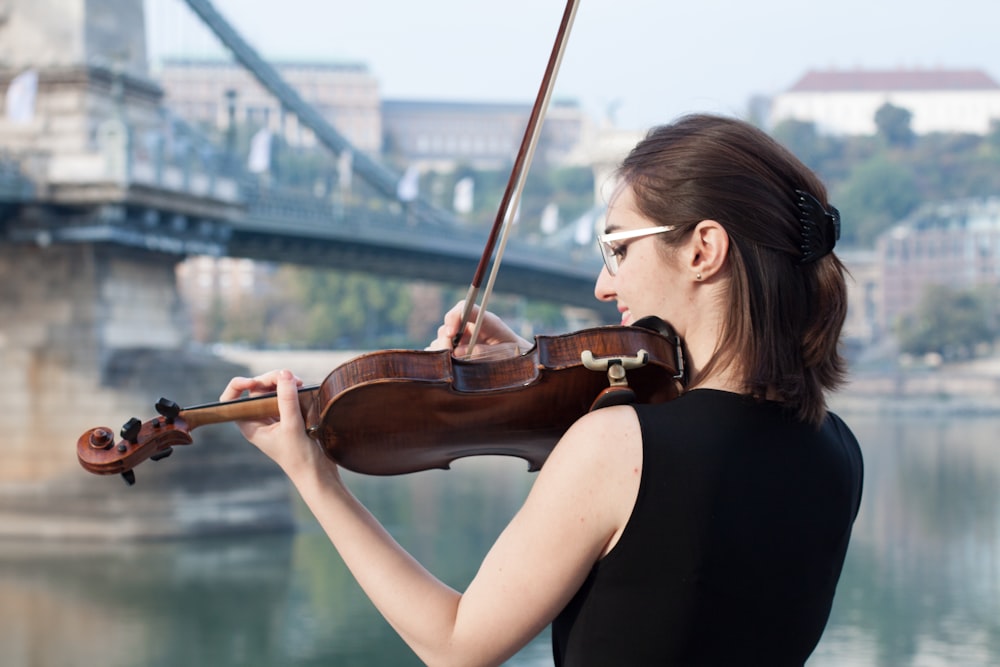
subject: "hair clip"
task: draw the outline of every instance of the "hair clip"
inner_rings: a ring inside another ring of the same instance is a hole
[[[813,262],[831,252],[840,236],[841,227],[839,210],[832,206],[828,210],[811,194],[802,190],[795,190],[796,198],[796,204],[800,213],[799,220],[801,227],[801,255],[799,263],[804,264]]]

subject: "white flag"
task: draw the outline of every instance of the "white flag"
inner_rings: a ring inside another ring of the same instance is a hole
[[[339,185],[342,191],[346,191],[350,190],[352,178],[353,164],[353,152],[350,150],[345,150],[338,156],[337,163],[337,169]]]
[[[453,207],[456,212],[462,214],[468,214],[473,210],[474,200],[474,180],[470,175],[457,181],[454,188]]]
[[[417,198],[419,191],[419,168],[415,165],[411,165],[397,184],[397,196],[400,201],[405,202],[413,201]]]
[[[558,205],[554,202],[550,202],[543,210],[540,222],[540,229],[544,234],[549,235],[557,231],[559,224],[559,212]]]
[[[585,214],[578,219],[574,230],[574,241],[578,246],[583,246],[593,242],[597,229],[596,225],[599,221],[603,221],[604,215],[597,216],[597,220],[592,214]]]
[[[257,131],[251,139],[250,150],[247,165],[248,170],[252,173],[263,173],[269,171],[271,156],[271,133],[269,129],[265,127]]]
[[[6,109],[6,116],[9,121],[16,123],[28,123],[32,121],[34,115],[38,81],[38,74],[36,70],[29,69],[16,76],[11,82],[7,90],[5,103]]]

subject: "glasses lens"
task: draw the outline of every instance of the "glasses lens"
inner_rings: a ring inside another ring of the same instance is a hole
[[[609,243],[599,240],[598,241],[598,245],[606,267],[610,275],[614,276],[618,268],[618,264],[617,257],[613,249]]]

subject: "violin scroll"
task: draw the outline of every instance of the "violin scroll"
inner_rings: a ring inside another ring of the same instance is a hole
[[[156,407],[161,415],[144,423],[135,417],[126,422],[120,431],[121,439],[116,442],[112,429],[102,426],[90,429],[80,436],[77,443],[77,455],[82,466],[90,472],[97,474],[113,474],[120,473],[129,485],[134,484],[135,478],[132,468],[146,460],[158,461],[172,454],[172,446],[190,444],[194,442],[187,424],[179,418],[180,408],[173,402],[161,398]]]

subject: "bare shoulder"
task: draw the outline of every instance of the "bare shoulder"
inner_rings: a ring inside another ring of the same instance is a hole
[[[635,410],[630,406],[615,406],[588,413],[575,422],[562,438],[553,455],[570,457],[584,461],[592,457],[597,458],[602,464],[602,468],[613,463],[607,459],[614,456],[630,458],[630,453],[639,455],[641,462],[641,430]]]
[[[539,476],[535,489],[540,497],[557,496],[564,502],[570,500],[573,512],[581,522],[586,521],[603,535],[600,556],[613,546],[631,514],[638,492],[642,468],[642,442],[640,426],[635,412],[630,406],[615,406],[589,413],[577,421],[566,433],[554,449]]]

